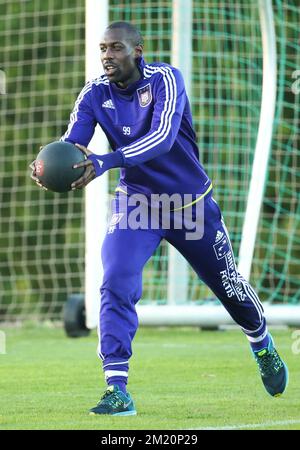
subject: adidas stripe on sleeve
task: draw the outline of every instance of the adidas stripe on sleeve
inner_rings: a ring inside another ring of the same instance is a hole
[[[61,138],[62,141],[67,141],[75,143],[79,143],[82,145],[87,146],[92,138],[97,123],[94,112],[91,106],[90,101],[90,95],[93,84],[107,84],[109,81],[104,81],[101,76],[100,78],[91,81],[86,84],[78,96],[73,109],[71,113],[69,122],[67,130]]]

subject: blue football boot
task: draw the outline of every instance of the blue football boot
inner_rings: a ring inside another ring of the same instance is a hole
[[[137,413],[132,399],[129,393],[126,394],[121,391],[117,385],[110,385],[105,391],[103,395],[97,405],[89,411],[89,415],[104,415],[102,414],[108,415],[123,416],[136,415]]]
[[[270,341],[268,347],[262,349],[258,351],[253,351],[254,356],[259,368],[262,380],[265,388],[270,395],[275,397],[279,397],[283,393],[287,386],[288,382],[288,368],[279,355],[274,346],[274,343],[271,335],[269,333]]]

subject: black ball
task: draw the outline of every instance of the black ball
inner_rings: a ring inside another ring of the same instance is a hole
[[[46,188],[54,192],[66,192],[71,190],[71,184],[83,175],[85,169],[83,167],[74,169],[72,165],[84,161],[86,158],[85,154],[77,147],[72,143],[61,141],[55,141],[44,146],[39,153],[35,161],[35,168],[36,176]]]

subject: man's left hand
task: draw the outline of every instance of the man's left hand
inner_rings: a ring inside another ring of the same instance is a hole
[[[84,187],[91,181],[95,178],[99,176],[103,175],[103,173],[112,168],[122,167],[124,163],[124,159],[121,149],[103,155],[99,155],[92,152],[82,145],[78,144],[74,144],[88,157],[85,161],[75,164],[73,168],[85,167],[85,171],[83,175],[76,181],[71,184],[72,189],[79,189]]]
[[[79,179],[72,183],[71,188],[72,186],[72,190],[85,188],[84,187],[91,181],[96,178],[96,175],[93,163],[91,160],[87,159],[82,162],[78,163],[73,166],[73,168],[78,168],[82,167],[86,169],[85,170],[83,174]],[[84,146],[76,143],[75,145],[88,157],[88,156],[93,154],[93,152],[92,152]]]

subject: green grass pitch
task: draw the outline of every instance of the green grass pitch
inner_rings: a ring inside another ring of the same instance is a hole
[[[290,380],[288,390],[281,398],[273,398],[265,393],[254,361],[245,338],[239,330],[221,331],[200,331],[196,328],[152,329],[140,328],[134,342],[134,355],[131,361],[129,389],[135,401],[138,412],[137,416],[128,417],[88,416],[88,409],[96,404],[105,387],[101,367],[96,355],[97,336],[94,330],[88,338],[74,339],[67,338],[62,329],[56,328],[27,326],[19,329],[1,327],[6,335],[6,354],[0,354],[0,429],[77,429],[122,430],[140,429],[147,430],[222,429],[300,429],[299,397],[300,393],[300,355],[292,352],[292,330],[272,330],[280,353],[290,368]]]

